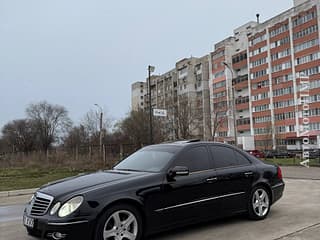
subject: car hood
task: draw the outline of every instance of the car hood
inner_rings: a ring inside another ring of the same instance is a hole
[[[106,171],[101,171],[89,174],[81,175],[76,176],[63,179],[53,182],[47,184],[43,186],[39,189],[40,192],[51,195],[51,196],[56,197],[77,193],[86,192],[91,189],[94,188],[94,189],[102,187],[109,184],[115,184],[121,181],[126,181],[130,179],[140,177],[149,173],[144,172],[135,172],[123,171],[110,170]]]

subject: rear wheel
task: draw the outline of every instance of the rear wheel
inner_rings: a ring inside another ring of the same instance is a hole
[[[265,218],[268,214],[270,210],[270,197],[266,188],[262,186],[257,186],[259,187],[256,187],[252,190],[248,205],[248,209],[249,215],[250,218],[256,220],[261,220]]]
[[[139,211],[135,208],[129,205],[123,204],[120,205],[116,205],[107,210],[99,220],[98,222],[95,240],[140,240],[142,236],[142,220]]]

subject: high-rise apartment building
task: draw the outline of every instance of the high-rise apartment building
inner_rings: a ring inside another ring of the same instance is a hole
[[[301,149],[303,137],[308,134],[312,148],[320,148],[320,49],[319,45],[320,0],[293,0],[294,7],[262,23],[258,20],[250,22],[234,30],[234,35],[215,44],[213,52],[201,58],[188,58],[177,62],[175,68],[167,73],[157,76],[152,76],[151,86],[152,102],[153,108],[159,108],[168,110],[167,127],[173,140],[178,136],[185,136],[183,126],[188,126],[188,131],[192,131],[192,136],[210,140],[214,135],[214,140],[237,144],[245,148],[270,149],[285,148],[290,150]],[[148,107],[147,97],[144,97],[143,107]],[[307,130],[302,133],[301,128]]]
[[[194,137],[207,140],[211,138],[210,111],[209,86],[209,64],[208,55],[201,58],[194,57],[182,59],[181,61],[177,62],[175,68],[166,73],[159,75],[152,75],[150,87],[151,91],[151,105],[153,109],[163,109],[167,110],[167,117],[163,118],[165,125],[165,130],[169,140],[188,138]],[[145,101],[144,103],[145,109],[148,111],[149,102],[147,92],[144,97]],[[148,78],[145,82],[147,87]],[[138,83],[134,83],[133,86]]]
[[[147,92],[147,86],[146,82],[136,82],[132,84],[131,89],[131,106],[132,110],[137,111],[140,109],[144,109],[145,107],[145,100],[144,98]]]
[[[307,133],[314,147],[319,147],[320,123],[320,51],[319,44],[320,2],[316,0],[294,0],[294,7],[263,23],[251,22],[235,30],[234,35],[216,44],[214,50],[210,55],[211,65],[211,103],[212,109],[211,113],[212,125],[215,126],[215,122],[221,123],[214,132],[218,140],[232,142],[235,135],[235,128],[239,140],[243,137],[254,136],[256,148],[265,149],[275,148],[301,149],[302,137],[299,133],[304,117],[303,102],[308,102],[308,122],[309,126]],[[301,92],[302,88],[308,89],[309,97]],[[303,81],[307,81],[310,83],[302,85]]]

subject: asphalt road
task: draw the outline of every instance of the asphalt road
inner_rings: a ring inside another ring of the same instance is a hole
[[[234,217],[197,225],[159,234],[156,236],[151,236],[148,240],[190,240],[199,239],[204,240],[221,239],[230,240],[234,239],[241,240],[320,240],[320,180],[315,180],[320,178],[320,168],[309,169],[299,168],[283,168],[284,174],[287,178],[285,179],[286,187],[283,198],[273,206],[267,219],[260,221],[252,221],[247,219],[243,216],[238,216]],[[29,196],[21,196],[6,198],[6,203],[4,199],[0,199],[0,240],[29,240],[34,239],[26,234],[21,218],[24,207],[22,203],[28,200]],[[298,179],[299,177],[304,179]]]

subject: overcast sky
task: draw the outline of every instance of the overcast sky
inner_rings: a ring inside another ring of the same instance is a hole
[[[131,100],[131,84],[136,81],[144,81],[147,75],[147,64],[156,66],[156,75],[172,69],[177,61],[185,57],[196,56],[200,57],[212,51],[213,44],[231,35],[233,29],[255,19],[255,14],[260,13],[262,22],[293,6],[293,0],[157,0],[117,0],[113,1],[107,0],[0,0],[0,129],[6,123],[11,120],[25,117],[25,109],[28,104],[43,100],[65,106],[74,122],[78,123],[86,112],[95,108],[95,103],[103,106],[114,119],[120,119],[130,110]]]

